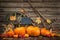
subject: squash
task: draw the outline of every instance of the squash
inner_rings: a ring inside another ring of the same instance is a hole
[[[29,36],[29,34],[26,34],[23,36],[28,38]]]
[[[45,37],[46,29],[47,28],[41,28],[41,35],[44,35]]]
[[[40,28],[38,27],[34,27],[33,32],[34,35],[32,36],[39,36],[40,34]]]
[[[17,35],[23,35],[21,36],[25,35],[26,31],[25,27],[19,27],[15,29],[14,28],[14,33]]]
[[[41,30],[41,34],[44,36],[50,37],[51,36],[51,32],[45,28],[42,28]]]
[[[15,21],[16,20],[16,16],[10,16],[10,20]]]
[[[58,34],[54,33],[51,33],[51,36],[53,37]]]
[[[48,22],[46,23],[50,23],[49,24],[53,22],[49,19],[45,20]]]
[[[27,29],[27,34],[29,34],[31,36],[39,36],[40,34],[40,29],[37,27],[29,26]]]
[[[41,22],[41,18],[37,17],[35,22],[38,24],[42,23]]]
[[[18,35],[13,35],[14,38],[18,38]]]
[[[47,29],[45,34],[48,38],[49,37],[51,36],[51,32],[48,30]]]
[[[34,34],[32,34],[33,32],[33,26],[28,26],[26,30],[27,32],[27,34],[32,35]]]
[[[13,30],[11,30],[5,33],[10,37],[12,37],[14,34]]]

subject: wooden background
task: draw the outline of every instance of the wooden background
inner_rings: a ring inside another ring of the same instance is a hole
[[[59,32],[60,34],[60,0],[31,0],[32,7],[33,5],[36,9],[37,10],[40,12],[41,12],[42,15],[46,18],[52,19],[50,20],[56,19],[56,21],[53,25],[53,29]],[[35,15],[32,9],[28,3],[27,0],[0,0],[0,24],[8,23],[7,22],[7,18],[5,17],[9,17],[5,15],[7,15],[10,14],[8,15],[15,13],[15,12],[19,12],[21,8],[22,8],[26,9],[24,10],[28,12],[26,14],[30,16],[33,20],[36,18],[36,13]],[[0,27],[1,27],[1,26],[0,25]]]

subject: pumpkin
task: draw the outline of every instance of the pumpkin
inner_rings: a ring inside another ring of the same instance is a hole
[[[12,37],[14,34],[13,30],[11,30],[5,33],[10,37]]]
[[[26,30],[27,32],[27,34],[32,35],[33,31],[33,26],[28,26]]]
[[[42,28],[41,31],[41,35],[45,35],[46,29],[47,28]]]
[[[33,32],[34,35],[32,36],[39,36],[40,34],[40,28],[38,27],[34,27]]]
[[[55,33],[51,33],[51,35],[53,38],[56,34]]]
[[[16,20],[16,16],[10,16],[10,20]]]
[[[41,29],[41,33],[43,36],[47,36],[50,37],[51,36],[51,32],[45,28],[43,28]]]
[[[14,33],[18,35],[25,35],[26,31],[25,27],[19,27],[15,29],[14,28]]]
[[[14,38],[18,38],[18,35],[13,35]]]
[[[48,30],[47,29],[45,34],[48,38],[49,37],[51,36],[51,32]]]
[[[29,37],[29,34],[25,34],[24,37]]]
[[[40,29],[37,27],[29,26],[27,29],[27,34],[31,35],[32,36],[39,36],[40,34]]]

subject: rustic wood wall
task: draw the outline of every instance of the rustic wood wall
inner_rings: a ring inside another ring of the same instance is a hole
[[[40,12],[41,12],[41,13],[44,17],[54,20],[52,19],[56,19],[56,23],[55,21],[53,28],[59,30],[60,30],[60,0],[31,0],[31,3],[36,9],[37,10]],[[6,16],[7,14],[11,14],[17,12],[19,12],[21,8],[24,8],[26,10],[28,15],[32,17],[31,18],[35,19],[34,18],[36,17],[36,13],[35,15],[32,9],[28,3],[27,0],[0,0],[0,24],[8,22],[7,21],[6,18],[7,20]]]

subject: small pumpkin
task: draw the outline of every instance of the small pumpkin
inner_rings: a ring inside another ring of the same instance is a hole
[[[16,16],[10,16],[10,20],[16,20]]]
[[[48,22],[46,23],[50,23],[49,24],[53,22],[49,19],[45,20]]]
[[[25,34],[24,37],[29,37],[29,34]]]
[[[45,35],[46,31],[46,28],[41,28],[41,35]]]
[[[25,27],[19,27],[15,29],[14,28],[14,33],[18,35],[25,35],[26,31]]]
[[[14,34],[13,30],[11,30],[5,33],[10,37],[12,37]]]
[[[37,17],[36,19],[36,23],[39,24],[41,23],[41,18]]]
[[[43,28],[41,29],[41,33],[43,36],[47,36],[50,37],[51,36],[51,32],[45,28]]]
[[[47,29],[45,35],[49,37],[51,36],[51,32],[48,30]]]
[[[51,35],[53,38],[56,34],[55,33],[51,33]]]
[[[18,35],[13,35],[14,38],[18,38]]]

